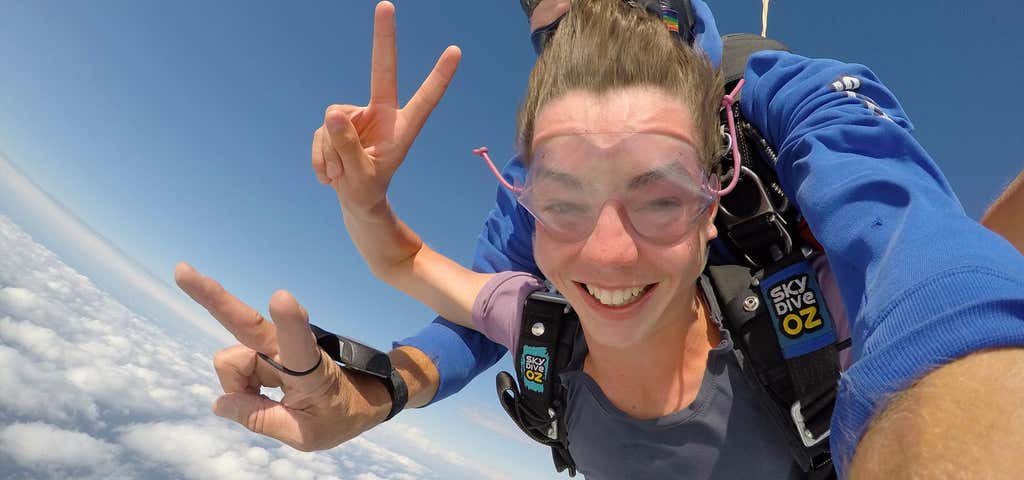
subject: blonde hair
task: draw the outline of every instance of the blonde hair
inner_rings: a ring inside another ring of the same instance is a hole
[[[529,163],[532,153],[532,142],[537,114],[547,103],[571,91],[584,91],[599,95],[629,87],[654,87],[679,100],[689,109],[694,121],[698,153],[705,168],[709,168],[717,157],[720,146],[718,116],[723,90],[723,77],[707,57],[673,36],[659,17],[625,0],[575,0],[537,61],[530,76],[525,100],[519,112],[517,138],[525,160]]]

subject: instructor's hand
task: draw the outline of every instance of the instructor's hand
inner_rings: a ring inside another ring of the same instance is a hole
[[[397,95],[397,60],[394,6],[385,0],[376,6],[374,21],[370,100],[366,106],[344,105],[331,105],[326,111],[323,124],[315,131],[312,146],[312,163],[314,172],[321,183],[331,184],[337,192],[339,202],[346,215],[355,215],[362,219],[373,219],[386,203],[386,192],[393,174],[402,163],[409,149],[431,112],[441,99],[455,72],[461,56],[459,48],[451,45],[443,52],[432,71],[406,105],[401,108]]]
[[[201,274],[185,263],[180,263],[175,270],[175,282],[194,300],[208,310],[241,343],[217,352],[214,357],[214,366],[225,393],[214,402],[213,411],[216,415],[234,420],[252,431],[273,438],[302,451],[322,450],[333,447],[360,434],[384,420],[390,408],[390,398],[382,383],[369,377],[354,375],[341,369],[319,349],[309,326],[307,313],[287,291],[278,291],[271,297],[269,309],[273,323],[229,293],[216,281]],[[256,355],[261,352],[291,370],[304,371],[321,362],[312,373],[302,376],[292,376],[276,370]],[[261,386],[281,388],[285,395],[279,403],[259,394]]]

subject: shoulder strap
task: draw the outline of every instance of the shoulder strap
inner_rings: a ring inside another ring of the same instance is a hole
[[[777,324],[769,310],[771,303],[762,291],[764,272],[752,273],[748,267],[734,266],[710,266],[701,281],[706,292],[713,292],[718,304],[712,303],[711,315],[717,315],[733,338],[737,359],[745,378],[752,387],[766,413],[783,433],[788,447],[795,460],[810,478],[826,478],[833,475],[828,440],[829,426],[838,378],[838,356],[833,335],[831,342],[818,340],[824,345],[803,355],[786,359],[784,352],[791,345],[781,345],[777,333]],[[830,318],[818,316],[823,328]],[[774,276],[769,275],[767,282],[771,282]]]
[[[721,198],[716,224],[722,233],[722,240],[738,261],[752,267],[764,267],[775,264],[799,250],[801,245],[810,245],[818,248],[800,213],[785,195],[774,170],[777,155],[774,149],[751,123],[745,119],[737,102],[732,108],[736,122],[736,136],[741,157],[740,172],[732,172],[733,161],[731,148],[719,161],[724,171],[723,178],[730,179],[735,173],[740,176],[739,183],[729,195]],[[726,91],[730,91],[743,76],[750,55],[763,50],[790,50],[779,41],[750,34],[731,34],[723,36],[723,72],[726,78]]]
[[[564,390],[560,382],[559,373],[570,363],[573,344],[579,325],[578,318],[562,296],[552,291],[539,291],[530,295],[525,302],[521,327],[513,357],[516,373],[516,380],[508,372],[500,372],[496,378],[496,387],[500,402],[506,412],[521,430],[534,440],[551,448],[556,469],[559,473],[567,469],[571,478],[576,472],[575,464],[569,452],[564,420]]]
[[[725,178],[740,174],[740,181],[730,195],[722,198],[716,221],[724,241],[736,258],[748,267],[710,267],[708,272],[716,288],[724,316],[724,324],[732,332],[745,374],[765,397],[763,402],[771,417],[784,429],[791,452],[805,471],[814,473],[830,463],[827,440],[839,373],[836,341],[830,316],[808,260],[820,248],[795,205],[788,201],[775,172],[776,152],[756,128],[744,118],[738,104],[733,106],[736,119],[741,164],[739,172],[726,172]],[[781,42],[750,34],[734,34],[723,36],[723,68],[728,90],[743,77],[750,55],[763,50],[790,50]],[[733,165],[731,150],[722,159],[722,165]]]

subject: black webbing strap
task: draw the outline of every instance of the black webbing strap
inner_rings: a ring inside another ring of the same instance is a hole
[[[829,431],[836,394],[836,387],[839,377],[838,354],[834,343],[812,352],[786,361],[797,402],[793,405],[791,413],[795,424],[803,423],[804,428],[798,430],[807,444],[814,445],[819,437],[823,443]]]
[[[733,105],[736,121],[736,139],[741,158],[738,184],[731,193],[721,199],[716,224],[724,233],[723,238],[735,255],[743,260],[748,266],[761,267],[775,264],[792,253],[800,239],[795,227],[799,213],[791,205],[783,192],[770,163],[774,161],[774,152],[756,129],[743,118],[738,105]],[[728,166],[723,178],[730,178],[737,173],[732,171],[733,160],[731,150],[722,159],[722,164]]]
[[[741,158],[740,172],[732,172],[732,149],[727,149],[721,160],[725,180],[739,174],[739,181],[730,195],[722,198],[716,224],[723,233],[723,240],[736,257],[752,267],[762,267],[774,264],[793,252],[800,240],[796,229],[799,213],[793,208],[783,192],[773,168],[776,158],[774,150],[755,127],[744,118],[738,103],[732,106],[736,124],[736,139]],[[722,70],[726,78],[726,91],[730,91],[744,75],[749,56],[763,50],[790,50],[785,45],[777,41],[750,34],[733,34],[723,36]],[[723,111],[721,115],[724,124],[727,112]]]
[[[736,246],[736,250],[743,253],[743,257],[753,266],[769,265],[792,252],[793,240],[781,215],[773,211],[768,211],[761,214],[736,223],[730,224],[726,230],[726,238]]]
[[[537,412],[544,412],[550,407],[557,393],[557,376],[552,374],[552,363],[557,361],[560,348],[560,334],[563,323],[562,319],[568,312],[568,303],[559,296],[538,292],[528,297],[524,306],[520,333],[517,344],[517,355],[514,362],[519,384],[522,388],[522,402]]]
[[[776,336],[793,386],[793,402],[791,406],[791,416],[805,446],[810,447],[825,441],[829,433],[829,428],[839,374],[838,352],[833,324],[815,275],[808,259],[800,252],[796,253],[766,270],[759,287],[774,324]]]
[[[732,84],[743,77],[749,57],[756,52],[768,50],[792,52],[790,48],[782,42],[755,34],[745,33],[738,33],[734,34],[727,34],[722,36],[723,52],[721,66],[726,85]]]
[[[836,381],[816,372],[815,361],[827,366],[820,370],[828,371],[827,365],[834,364],[836,360],[821,359],[826,355],[836,355],[834,346],[812,354],[822,356],[799,359],[794,365],[784,359],[769,310],[771,304],[763,299],[759,288],[760,280],[746,267],[732,265],[728,266],[710,266],[701,281],[702,288],[719,301],[711,305],[710,314],[715,318],[719,318],[734,340],[736,358],[747,381],[751,386],[763,409],[780,431],[793,458],[810,478],[827,478],[834,474],[831,464],[828,442],[824,440],[809,447],[805,443],[792,414],[792,407],[798,399],[801,403],[801,414],[812,432],[821,432],[821,426],[828,430],[834,397]]]
[[[563,414],[564,394],[558,374],[569,362],[572,352],[572,344],[577,334],[578,320],[562,296],[541,290],[530,295],[524,305],[521,328],[513,358],[518,383],[506,372],[500,372],[495,379],[500,403],[519,428],[525,432],[530,438],[551,448],[553,461],[558,472],[567,470],[571,478],[576,472],[575,464],[569,452]]]

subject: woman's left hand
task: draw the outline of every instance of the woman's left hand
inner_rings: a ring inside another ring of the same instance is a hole
[[[375,11],[371,79],[371,96],[367,106],[333,105],[327,108],[323,124],[315,131],[312,149],[312,162],[317,178],[323,183],[330,183],[335,189],[344,213],[364,220],[370,219],[386,205],[386,194],[391,178],[404,159],[411,145],[431,112],[443,95],[456,70],[462,52],[456,47],[451,45],[444,51],[432,71],[409,102],[400,108],[397,97],[397,58],[395,38],[394,6],[386,1],[378,4]]]

